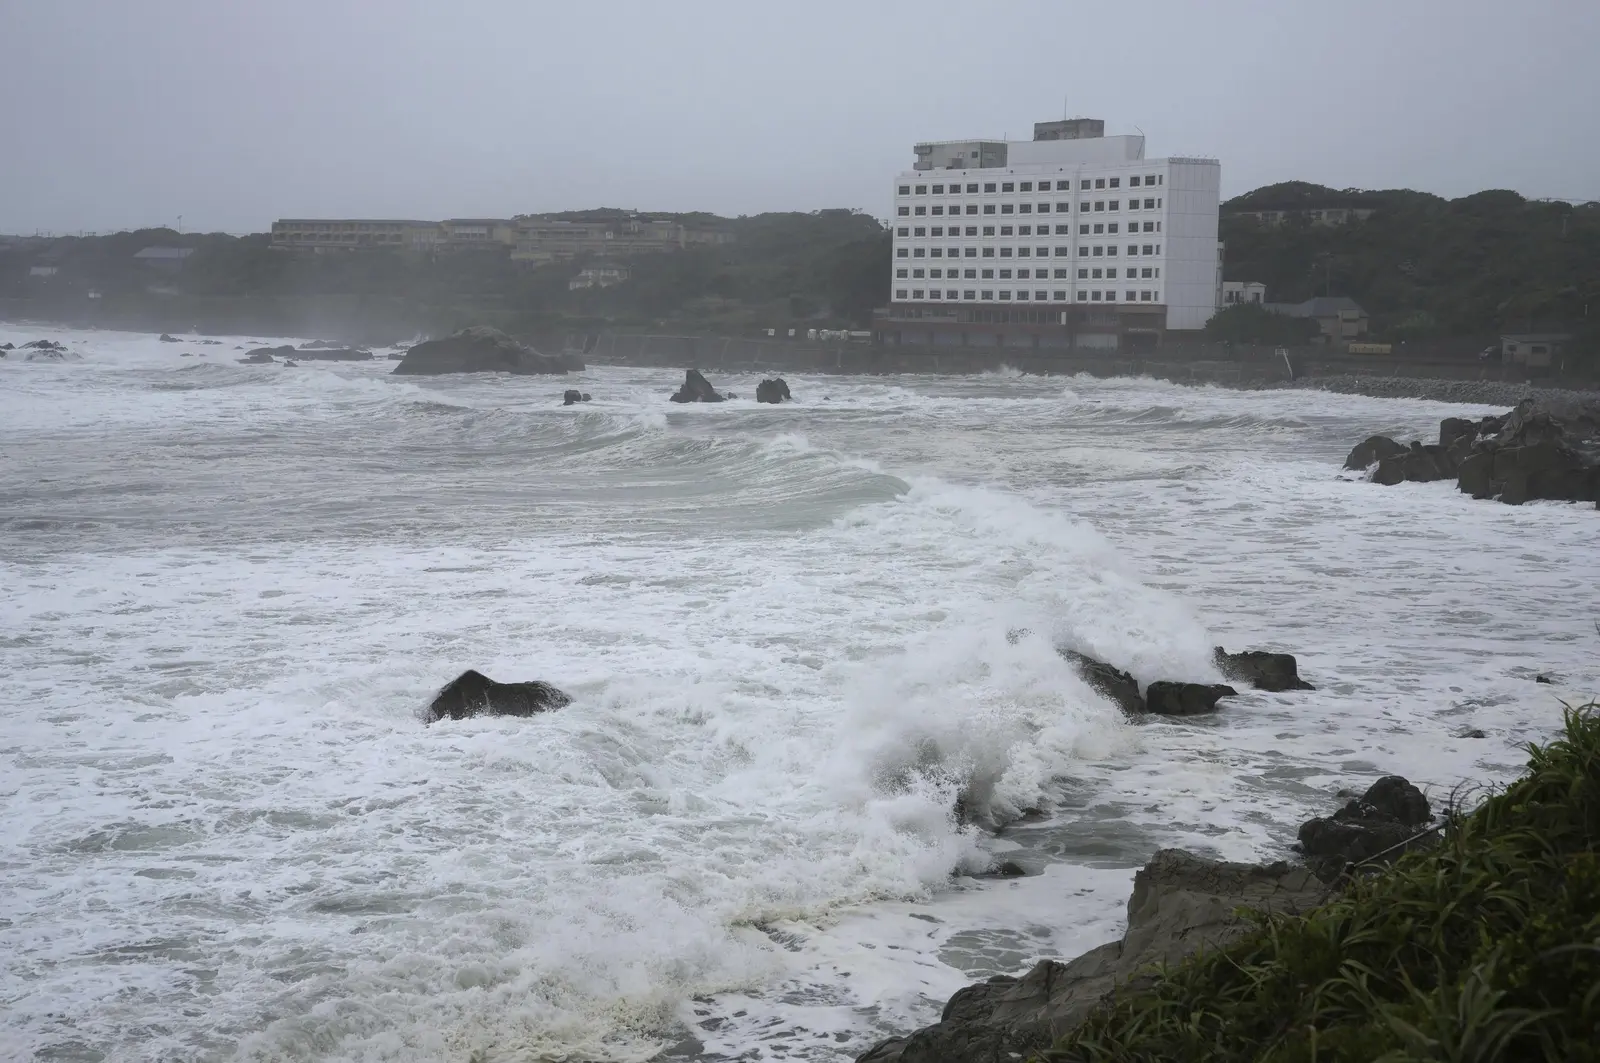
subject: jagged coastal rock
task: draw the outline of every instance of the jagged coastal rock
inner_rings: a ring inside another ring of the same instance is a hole
[[[508,683],[499,683],[470,668],[438,692],[428,708],[428,723],[446,719],[459,720],[483,714],[527,717],[569,705],[572,697],[557,688],[541,681]]]
[[[761,403],[769,403],[776,404],[793,399],[785,379],[780,378],[764,379],[757,385],[756,394],[756,402]]]
[[[582,371],[583,366],[567,358],[544,355],[518,342],[499,330],[485,326],[471,326],[444,338],[425,341],[410,348],[392,372],[398,375],[439,375],[451,373],[500,372],[522,375],[560,375],[572,370]]]
[[[1283,861],[1265,866],[1209,860],[1180,850],[1161,850],[1137,873],[1128,906],[1128,928],[1123,937],[1066,962],[1043,960],[1021,979],[1003,976],[959,990],[948,1002],[938,1024],[881,1043],[859,1057],[860,1063],[989,1063],[1030,1057],[1082,1022],[1088,1014],[1145,967],[1177,959],[1203,946],[1214,946],[1232,940],[1251,926],[1234,913],[1240,907],[1275,912],[1300,912],[1323,902],[1328,888],[1308,870]]]
[[[563,399],[563,405],[567,406],[591,401],[591,396],[588,394],[575,389],[569,389],[564,392]]]
[[[690,369],[686,371],[684,384],[670,397],[670,401],[677,403],[708,402],[723,402],[727,397],[717,392],[698,370]]]
[[[1198,715],[1215,711],[1219,699],[1239,694],[1234,687],[1222,684],[1156,679],[1142,686],[1135,676],[1074,650],[1057,646],[1057,652],[1073,664],[1090,687],[1115,702],[1129,715],[1149,713],[1172,716]],[[1315,689],[1299,678],[1296,659],[1292,655],[1262,651],[1246,651],[1230,654],[1221,647],[1215,647],[1214,657],[1218,670],[1227,678],[1270,692]]]
[[[1214,658],[1220,671],[1229,679],[1248,683],[1256,689],[1272,692],[1316,689],[1299,677],[1297,662],[1294,655],[1261,651],[1245,651],[1229,654],[1222,646],[1214,647]]]
[[[1372,437],[1355,447],[1345,462],[1346,469],[1370,469],[1370,480],[1382,485],[1455,479],[1459,490],[1480,499],[1495,498],[1512,505],[1539,499],[1600,503],[1600,405],[1592,403],[1538,403],[1527,399],[1506,415],[1485,417],[1478,421],[1450,417],[1441,422],[1437,444],[1411,443],[1408,447],[1385,437]]]
[[[159,336],[159,342],[168,343],[177,343],[182,341],[168,334],[164,333]]]
[[[276,361],[275,354],[287,349],[292,353],[293,348],[262,348],[251,352],[244,357],[236,360],[242,364],[259,364],[272,363]]]
[[[1361,863],[1418,839],[1432,818],[1431,806],[1420,790],[1401,776],[1387,776],[1378,780],[1358,799],[1352,799],[1329,817],[1309,820],[1300,827],[1297,840],[1309,864],[1324,880],[1333,881],[1348,865]]]

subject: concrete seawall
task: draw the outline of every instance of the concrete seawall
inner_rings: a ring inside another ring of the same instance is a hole
[[[1168,346],[1145,351],[1096,352],[1023,348],[965,348],[875,345],[858,343],[827,345],[730,337],[600,334],[585,360],[600,364],[756,372],[801,372],[867,375],[903,373],[949,375],[973,374],[1010,368],[1035,375],[1147,376],[1188,384],[1212,383],[1238,387],[1280,386],[1338,377],[1406,378],[1527,384],[1531,379],[1520,367],[1450,356],[1354,356],[1317,347],[1291,349],[1228,347],[1217,345]],[[1591,388],[1596,382],[1555,376],[1539,378],[1540,385]]]

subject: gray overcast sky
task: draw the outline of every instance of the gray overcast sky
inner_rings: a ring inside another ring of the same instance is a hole
[[[191,230],[261,231],[277,216],[464,217],[605,206],[734,214],[844,206],[886,215],[891,175],[909,166],[914,140],[1031,134],[1031,122],[1073,113],[1104,118],[1110,133],[1145,131],[1148,154],[1220,157],[1226,196],[1287,178],[1340,186],[1417,188],[1452,196],[1498,186],[1537,196],[1600,198],[1600,10],[1598,0],[1228,0],[1144,0],[1130,5],[1054,0],[773,0],[678,0],[547,3],[536,0],[0,0],[0,232],[105,230],[176,222]]]

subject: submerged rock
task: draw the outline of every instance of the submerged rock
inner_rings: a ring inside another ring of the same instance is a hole
[[[498,683],[474,670],[468,670],[438,692],[429,707],[429,723],[447,718],[458,720],[483,714],[513,716],[530,716],[566,706],[572,701],[571,697],[554,686],[540,681],[509,683]]]
[[[159,342],[168,343],[177,343],[182,341],[168,334],[164,333],[159,336]]]
[[[1353,449],[1345,461],[1344,467],[1349,470],[1358,471],[1365,470],[1385,457],[1391,457],[1404,452],[1407,447],[1390,438],[1381,436],[1371,436]]]
[[[454,373],[503,372],[520,375],[561,375],[572,369],[583,369],[581,364],[574,365],[562,358],[546,356],[518,342],[499,330],[485,326],[471,326],[444,338],[425,341],[410,348],[392,372],[398,375],[438,375]]]
[[[775,404],[792,399],[787,383],[781,378],[765,379],[759,383],[756,390],[756,402],[761,403],[770,403]]]
[[[587,394],[575,389],[569,389],[564,392],[563,399],[563,405],[566,406],[590,401],[590,396]]]
[[[1095,1008],[1114,999],[1117,991],[1141,985],[1139,977],[1151,965],[1174,962],[1192,952],[1225,944],[1247,932],[1253,924],[1235,913],[1241,908],[1272,912],[1303,912],[1325,901],[1328,888],[1306,869],[1283,862],[1259,865],[1214,861],[1178,850],[1161,850],[1137,873],[1128,906],[1128,929],[1122,937],[1067,962],[1043,960],[1021,979],[1001,976],[959,990],[947,1003],[938,1024],[883,1042],[859,1057],[859,1063],[998,1063],[1029,1058],[1081,1023]]]
[[[698,370],[690,369],[686,371],[684,384],[670,397],[670,401],[677,403],[706,402],[724,402],[726,397],[718,393]]]
[[[1244,651],[1229,654],[1222,646],[1214,647],[1214,658],[1219,669],[1226,678],[1251,684],[1254,688],[1271,692],[1315,689],[1312,685],[1302,680],[1298,675],[1296,659],[1293,655],[1260,651]]]

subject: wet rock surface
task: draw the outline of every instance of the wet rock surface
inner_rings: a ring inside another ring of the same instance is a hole
[[[485,326],[472,326],[440,339],[429,340],[411,347],[392,371],[396,375],[439,375],[455,373],[502,372],[519,375],[560,375],[572,370],[581,370],[583,366],[563,357],[544,355],[496,329]],[[301,351],[298,355],[309,358],[311,351]]]
[[[760,403],[770,403],[775,404],[791,400],[792,396],[785,380],[781,378],[765,379],[759,383],[756,390],[756,401]]]
[[[555,687],[542,681],[499,683],[474,670],[468,670],[440,690],[427,709],[429,723],[445,719],[459,720],[481,715],[528,717],[569,705],[572,697]]]
[[[727,397],[717,392],[697,369],[686,370],[684,383],[669,399],[675,403],[712,402],[724,402]]]

